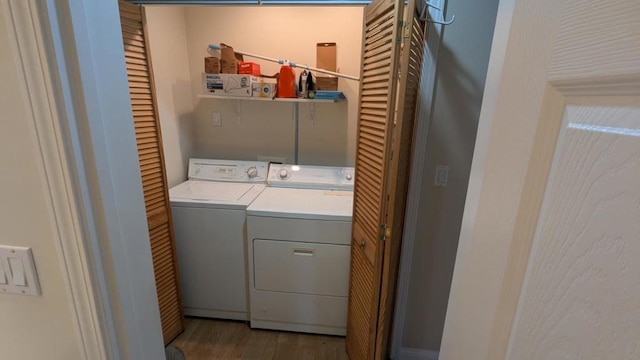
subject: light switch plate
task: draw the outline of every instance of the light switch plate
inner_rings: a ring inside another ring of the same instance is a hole
[[[444,187],[447,186],[448,180],[448,178],[449,166],[439,165],[436,168],[434,179],[434,186],[440,187]]]
[[[0,284],[0,293],[13,293],[17,294],[38,296],[41,294],[39,282],[31,249],[32,248],[0,245],[0,265],[7,280],[7,284]]]
[[[212,114],[213,122],[213,126],[222,126],[221,113],[219,112],[213,112]]]
[[[0,286],[4,286],[8,285],[8,279],[4,269],[4,267],[0,261]]]

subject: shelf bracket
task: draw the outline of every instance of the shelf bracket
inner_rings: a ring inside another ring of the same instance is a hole
[[[316,115],[315,103],[307,103],[310,117],[312,123],[312,127],[315,127],[315,113]]]
[[[235,103],[235,110],[237,117],[237,122],[240,123],[241,123],[241,100],[236,100]]]

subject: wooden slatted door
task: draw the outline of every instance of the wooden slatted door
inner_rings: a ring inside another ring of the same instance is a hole
[[[393,310],[395,306],[395,298],[397,277],[401,252],[401,246],[410,173],[411,155],[414,126],[419,92],[426,31],[426,23],[420,20],[420,2],[409,1],[407,12],[408,19],[404,22],[403,36],[404,40],[404,46],[402,50],[400,74],[401,77],[397,94],[397,108],[392,149],[393,156],[388,169],[387,195],[389,200],[386,208],[387,216],[384,223],[390,225],[384,244],[384,254],[381,286],[380,305],[378,313],[378,319],[375,354],[375,359],[386,359],[388,339],[393,317]]]
[[[149,52],[143,8],[120,0],[119,4],[126,63],[140,165],[148,223],[156,284],[164,340],[166,345],[184,330],[182,307],[179,291],[178,272],[169,201],[160,128],[154,92],[152,70]]]
[[[363,53],[359,110],[352,243],[352,250],[347,337],[347,350],[352,360],[382,359],[386,357],[392,314],[408,183],[413,128],[424,46],[425,24],[420,19],[420,10],[413,0],[409,2],[408,18],[402,22],[403,1],[383,0],[373,2],[365,8],[363,39]]]

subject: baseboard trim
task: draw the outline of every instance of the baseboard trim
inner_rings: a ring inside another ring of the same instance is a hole
[[[439,355],[439,351],[428,350],[413,348],[400,348],[400,357],[396,360],[438,360]]]

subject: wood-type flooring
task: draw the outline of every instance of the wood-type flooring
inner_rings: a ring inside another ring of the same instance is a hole
[[[186,330],[170,344],[181,349],[185,354],[187,360],[206,360],[221,359],[230,360],[235,359],[250,360],[348,360],[345,348],[345,337],[339,337],[276,331],[250,329],[247,323],[196,318],[186,318],[185,322]]]

